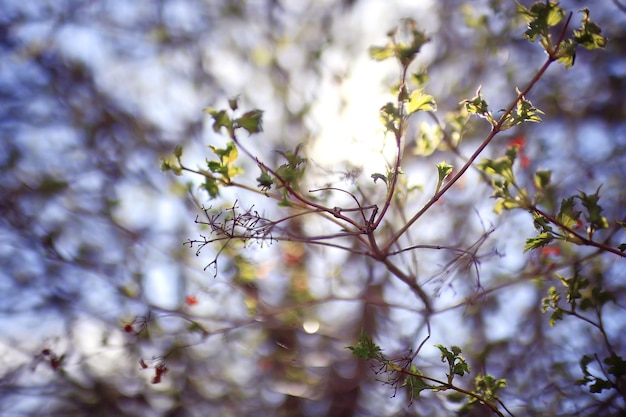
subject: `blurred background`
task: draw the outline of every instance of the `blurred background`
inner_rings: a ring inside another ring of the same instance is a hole
[[[458,405],[430,392],[413,401],[345,349],[356,342],[361,329],[366,329],[391,357],[417,348],[426,335],[422,304],[382,267],[355,253],[294,243],[198,248],[183,244],[208,232],[193,220],[205,216],[201,208],[253,207],[269,216],[284,214],[275,204],[245,191],[226,189],[216,201],[197,188],[202,178],[160,172],[161,161],[182,144],[184,164],[193,168],[214,157],[208,145],[221,146],[226,140],[213,132],[204,107],[226,108],[229,99],[238,95],[241,109],[264,109],[264,132],[244,140],[266,162],[278,161],[278,153],[303,143],[312,168],[306,180],[315,189],[331,183],[348,189],[362,180],[364,194],[379,202],[382,187],[371,182],[370,174],[384,171],[384,142],[377,110],[394,97],[388,92],[399,76],[395,63],[371,61],[367,47],[386,44],[385,34],[403,18],[412,18],[431,38],[414,64],[428,73],[426,92],[437,98],[439,122],[453,116],[461,100],[473,97],[479,85],[493,112],[508,105],[546,59],[539,46],[522,39],[524,25],[511,1],[258,0],[24,1],[1,0],[0,15],[0,416],[349,416],[456,415]],[[494,214],[490,187],[473,171],[405,237],[404,245],[442,245],[465,250],[416,250],[398,255],[398,263],[410,269],[434,301],[431,336],[417,360],[421,370],[444,376],[435,343],[460,345],[474,371],[508,378],[502,400],[515,415],[610,415],[625,404],[620,396],[594,395],[573,383],[582,376],[577,362],[583,354],[603,354],[595,328],[569,319],[552,328],[539,308],[549,286],[576,270],[602,281],[619,302],[607,306],[605,326],[614,346],[624,351],[624,262],[613,255],[567,246],[522,255],[525,240],[535,234],[530,215],[523,213]],[[519,178],[530,183],[535,169],[550,169],[558,191],[554,202],[583,190],[591,195],[602,185],[600,203],[608,220],[625,219],[626,121],[626,8],[615,0],[594,2],[564,1],[561,6],[574,13],[571,28],[579,27],[581,8],[587,7],[609,41],[604,51],[579,51],[572,70],[555,64],[527,97],[544,112],[544,123],[518,128],[496,139],[484,156],[501,157],[512,140],[523,144]],[[411,126],[403,161],[409,188],[415,187],[405,211],[409,216],[432,195],[436,178],[435,164],[444,159],[458,167],[463,159],[449,151],[425,152],[417,139],[438,123],[422,115]],[[477,119],[467,125],[457,151],[469,156],[487,133],[487,123]],[[300,236],[319,232],[317,223],[295,217],[288,227]],[[259,176],[253,161],[242,159],[246,179]],[[626,239],[607,234],[599,236],[615,246]],[[402,223],[402,214],[394,213],[388,231]]]

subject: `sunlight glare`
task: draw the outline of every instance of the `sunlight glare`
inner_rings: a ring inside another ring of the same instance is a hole
[[[311,334],[317,333],[320,327],[320,325],[319,321],[315,320],[306,320],[303,324],[303,328],[306,333]]]
[[[384,172],[386,167],[395,158],[396,146],[393,137],[384,135],[382,126],[379,119],[379,110],[386,102],[394,100],[392,96],[381,91],[384,77],[389,75],[387,67],[368,58],[364,58],[356,63],[352,72],[339,88],[330,81],[324,84],[320,100],[314,111],[316,119],[324,122],[309,154],[317,162],[327,168],[335,168],[336,165],[345,163],[362,168],[367,172]]]

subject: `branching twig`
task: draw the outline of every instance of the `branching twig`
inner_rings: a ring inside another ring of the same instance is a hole
[[[524,88],[520,91],[516,98],[504,111],[488,135],[460,169],[414,216],[395,233],[394,233],[382,247],[382,252],[386,251],[425,213],[458,181],[473,164],[478,157],[491,142],[500,131],[510,115],[517,105],[532,89],[547,70],[552,63],[559,59],[556,55],[560,45],[564,38],[572,14],[570,14],[555,46],[552,53],[548,57],[546,61]]]

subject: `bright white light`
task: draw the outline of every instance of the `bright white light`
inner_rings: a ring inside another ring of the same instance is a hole
[[[319,330],[320,326],[319,322],[316,320],[306,320],[303,324],[303,328],[305,332],[309,334],[313,334],[317,332]]]
[[[386,164],[384,160],[393,161],[396,147],[392,137],[385,138],[379,118],[379,110],[387,102],[393,100],[392,96],[381,91],[382,80],[388,73],[388,67],[364,57],[355,66],[349,78],[344,81],[340,87],[329,81],[322,86],[323,93],[315,111],[315,118],[323,123],[320,133],[311,150],[311,157],[324,166],[331,168],[335,165],[343,162],[362,167],[368,172],[384,172]],[[342,100],[346,100],[344,108],[340,104]]]
[[[392,135],[385,136],[379,116],[380,108],[388,102],[395,102],[395,98],[390,92],[390,84],[399,81],[392,78],[399,75],[400,68],[395,60],[379,62],[370,59],[367,48],[373,45],[384,45],[387,41],[384,33],[399,23],[400,18],[410,16],[428,16],[433,1],[423,1],[418,4],[413,0],[397,1],[394,8],[389,8],[387,3],[373,0],[362,3],[350,18],[354,20],[351,24],[361,28],[358,35],[352,34],[355,43],[352,47],[361,48],[363,52],[346,64],[346,56],[344,52],[330,48],[324,51],[324,66],[329,72],[320,87],[319,99],[312,112],[312,116],[321,126],[318,136],[309,150],[309,156],[323,167],[330,169],[338,169],[344,163],[363,168],[366,175],[376,172],[383,174],[388,166],[393,166],[396,157],[397,145]],[[418,25],[429,34],[436,32],[438,23],[435,19],[417,18]],[[432,59],[433,51],[428,52],[429,45],[425,45],[415,64],[416,69],[424,65]],[[343,30],[345,22],[336,27],[339,32]],[[344,77],[340,82],[335,81],[337,76]]]

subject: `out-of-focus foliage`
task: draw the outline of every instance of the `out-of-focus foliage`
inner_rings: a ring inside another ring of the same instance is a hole
[[[318,225],[296,215],[283,224],[294,242],[275,244],[255,215],[276,209],[268,199],[247,200],[246,193],[160,172],[176,165],[173,154],[191,167],[209,166],[219,178],[280,191],[280,185],[216,134],[204,107],[238,110],[238,124],[257,155],[321,190],[332,180],[346,185],[374,173],[350,164],[326,162],[351,158],[332,148],[314,152],[325,134],[335,144],[353,131],[334,131],[332,115],[350,110],[353,79],[369,64],[368,47],[384,43],[384,33],[401,18],[411,17],[431,41],[420,48],[413,80],[427,91],[408,98],[416,110],[437,110],[433,117],[446,121],[449,131],[420,112],[408,124],[400,191],[419,206],[487,133],[488,123],[467,120],[458,103],[467,97],[485,97],[494,115],[508,105],[545,59],[540,46],[524,40],[525,21],[513,4],[496,0],[471,2],[355,1],[70,1],[4,2],[0,19],[0,294],[0,397],[0,416],[199,415],[451,415],[462,410],[442,394],[423,393],[411,403],[405,392],[379,383],[366,362],[356,360],[346,347],[373,334],[359,352],[380,347],[388,359],[417,348],[425,333],[421,303],[387,270],[355,253],[303,245],[298,238],[317,232]],[[623,408],[624,260],[562,240],[522,255],[528,238],[547,232],[539,218],[504,210],[500,217],[493,214],[492,187],[473,171],[429,214],[428,223],[412,230],[403,244],[425,247],[398,255],[398,262],[411,267],[423,289],[434,298],[431,338],[420,352],[427,364],[421,372],[440,369],[462,381],[467,360],[484,393],[494,389],[515,415],[617,415]],[[542,123],[513,127],[486,152],[493,161],[516,148],[516,182],[544,191],[543,206],[573,228],[583,219],[600,239],[626,241],[614,223],[601,228],[607,219],[625,221],[623,184],[626,144],[626,14],[618,2],[588,3],[574,1],[564,4],[578,26],[585,6],[608,40],[602,52],[578,49],[571,69],[553,68],[540,80],[528,99],[542,112]],[[198,255],[183,244],[217,225],[225,230],[253,224],[258,232],[243,244],[202,248]],[[359,86],[375,96],[397,79],[395,66],[376,63],[389,73],[385,84],[375,72],[370,83]],[[424,380],[415,374],[403,382],[419,394]],[[575,316],[574,311],[596,324],[601,310],[603,332]],[[300,172],[305,157],[316,172]],[[608,334],[612,353],[597,340]],[[578,209],[563,200],[575,194]],[[389,172],[373,176],[389,184]],[[388,51],[383,46],[374,58],[386,58]],[[444,152],[447,163],[434,168]],[[461,353],[443,346],[463,346]]]

